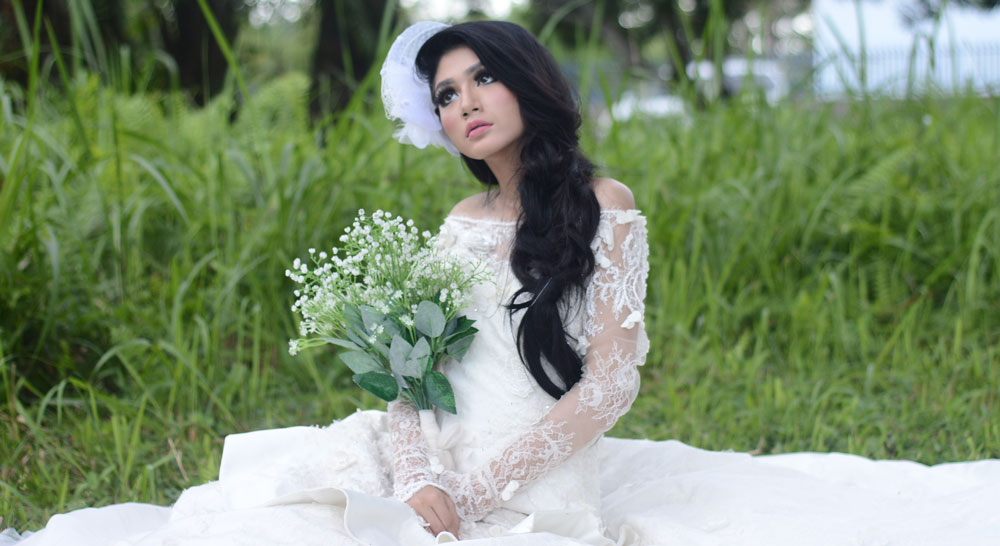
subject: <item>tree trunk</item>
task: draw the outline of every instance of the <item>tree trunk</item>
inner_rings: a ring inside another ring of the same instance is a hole
[[[228,67],[227,62],[196,0],[174,0],[168,10],[157,10],[160,21],[159,27],[164,47],[177,63],[179,84],[182,88],[190,91],[196,104],[203,105],[222,89]],[[208,4],[227,41],[231,44],[237,35],[243,4],[243,0],[208,0]]]
[[[375,58],[379,28],[386,13],[387,0],[351,0],[347,1],[320,1],[317,6],[320,11],[320,25],[312,60],[309,105],[311,117],[315,121],[324,113],[342,109],[347,105],[359,82],[371,68]],[[394,18],[398,16],[395,12],[387,15]]]

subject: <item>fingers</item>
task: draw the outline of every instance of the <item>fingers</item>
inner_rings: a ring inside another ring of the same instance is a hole
[[[447,529],[442,520],[441,514],[438,513],[438,509],[433,505],[431,505],[430,510],[434,515],[435,521],[439,522],[436,527],[432,524],[432,530],[435,536]]]
[[[432,505],[426,510],[427,514],[423,514],[424,519],[430,524],[430,530],[435,536],[444,531],[445,527],[436,511]]]
[[[460,526],[460,519],[457,513],[457,509],[449,494],[445,494],[444,496],[448,510],[448,516],[444,521],[446,527],[454,534],[456,538],[460,538],[458,533]]]
[[[424,500],[420,498],[422,496],[419,492],[406,502],[413,510],[424,522],[423,526],[431,533],[436,535],[443,526],[440,521]]]
[[[451,503],[447,496],[445,496],[445,502],[436,504],[431,506],[431,510],[434,512],[435,516],[442,526],[441,530],[434,533],[436,535],[442,531],[448,531],[458,538],[459,522],[458,516],[454,509],[453,505],[449,507]]]
[[[447,531],[459,539],[460,520],[455,506],[449,495],[436,487],[428,486],[419,491],[406,502],[429,526],[428,531],[436,536],[442,532]]]

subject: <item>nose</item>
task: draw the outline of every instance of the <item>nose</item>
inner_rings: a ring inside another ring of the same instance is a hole
[[[462,112],[462,117],[468,117],[473,112],[478,112],[480,109],[480,105],[478,95],[478,91],[474,86],[467,90],[460,96]]]

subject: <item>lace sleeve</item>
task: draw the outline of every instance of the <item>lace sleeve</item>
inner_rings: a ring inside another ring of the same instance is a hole
[[[398,399],[387,404],[387,418],[393,454],[393,497],[404,502],[426,485],[437,485],[437,476],[431,472],[432,466],[429,447],[422,433],[418,411],[412,403],[402,399]],[[445,253],[455,245],[455,236],[445,223],[439,227],[438,232],[432,241],[432,248],[435,253],[440,255]]]
[[[417,409],[411,402],[399,399],[388,403],[387,415],[393,454],[393,497],[404,502],[425,485],[437,485],[437,478],[432,472],[428,446],[422,432]]]
[[[465,474],[446,471],[440,475],[441,486],[451,495],[462,519],[477,522],[510,496],[523,484],[537,478],[592,442],[611,427],[630,407],[638,392],[639,380],[638,366],[643,364],[648,347],[643,318],[648,262],[648,247],[644,218],[635,210],[623,211],[606,211],[593,246],[597,263],[587,289],[586,353],[582,378],[553,407],[544,418],[496,457],[475,471]]]

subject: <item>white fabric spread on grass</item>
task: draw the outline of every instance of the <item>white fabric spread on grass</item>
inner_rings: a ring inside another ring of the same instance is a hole
[[[452,474],[421,467],[432,455],[412,437],[400,448],[400,435],[419,431],[411,415],[362,410],[327,427],[293,427],[227,436],[218,481],[186,490],[172,508],[130,503],[54,516],[43,530],[20,541],[13,531],[0,536],[0,546],[101,545],[165,546],[170,545],[415,545],[453,542],[451,534],[432,537],[402,500],[426,481],[452,487],[467,518],[459,535],[471,545],[790,545],[915,546],[919,545],[1000,545],[1000,460],[926,466],[906,461],[874,461],[850,455],[805,453],[754,457],[739,453],[705,451],[674,441],[656,442],[601,437],[628,406],[635,392],[635,371],[648,347],[642,317],[646,261],[645,219],[636,211],[603,211],[595,249],[599,267],[581,309],[565,308],[567,328],[589,368],[574,395],[557,403],[537,386],[517,357],[507,313],[499,307],[519,287],[505,263],[514,223],[449,216],[438,239],[441,251],[463,254],[489,262],[496,278],[475,288],[468,313],[480,330],[464,361],[444,368],[455,389],[458,415],[437,413],[442,436],[451,438]],[[445,476],[455,475],[465,482],[448,484]],[[406,461],[394,466],[394,452]]]

